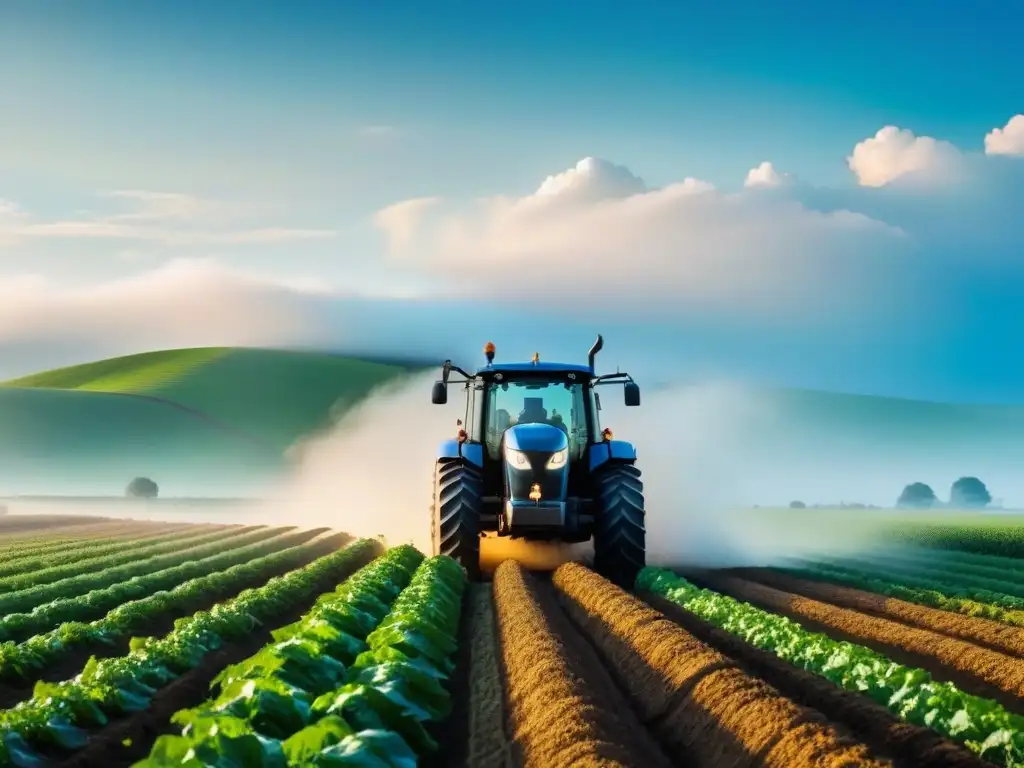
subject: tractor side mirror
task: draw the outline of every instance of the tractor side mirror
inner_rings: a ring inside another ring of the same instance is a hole
[[[624,399],[626,407],[632,407],[639,406],[641,402],[640,389],[636,383],[632,382],[627,382],[624,386]]]
[[[431,398],[434,405],[442,405],[446,404],[448,400],[447,393],[447,387],[443,381],[436,381],[433,385]]]

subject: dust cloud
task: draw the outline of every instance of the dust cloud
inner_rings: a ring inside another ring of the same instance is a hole
[[[646,509],[648,563],[666,565],[690,564],[711,567],[771,564],[790,556],[859,551],[875,547],[884,516],[859,509],[856,518],[834,510],[754,509],[755,501],[781,496],[798,484],[801,476],[819,471],[831,459],[794,454],[785,438],[790,425],[769,399],[737,382],[719,381],[668,388],[645,394],[640,408],[627,408],[609,392],[603,396],[602,426],[611,427],[616,437],[634,443],[643,475]]]
[[[289,522],[304,526],[328,526],[361,536],[383,536],[389,544],[410,543],[424,551],[430,552],[430,510],[433,492],[433,473],[438,443],[457,434],[457,420],[465,415],[461,388],[450,386],[449,401],[445,406],[432,405],[429,391],[439,372],[433,371],[382,385],[348,411],[331,428],[300,441],[293,449],[297,463],[296,472],[276,494]]]
[[[850,549],[866,543],[863,521],[849,530],[810,525],[798,515],[745,509],[772,473],[775,458],[772,439],[757,439],[784,428],[770,406],[737,383],[719,382],[647,392],[640,408],[624,408],[618,387],[606,387],[603,396],[602,424],[637,446],[647,502],[648,558],[650,563],[715,565],[767,563],[784,556],[835,549],[837,540]],[[464,407],[461,390],[453,385],[447,406],[431,405],[429,392],[437,373],[432,371],[380,387],[327,430],[296,444],[297,471],[278,495],[274,520],[305,526],[329,526],[365,536],[382,536],[391,544],[407,542],[429,552],[433,470],[438,443],[455,432]],[[559,562],[559,558],[586,559],[585,549],[499,541],[484,541],[483,557],[530,557]]]

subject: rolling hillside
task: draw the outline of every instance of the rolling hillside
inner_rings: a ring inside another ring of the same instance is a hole
[[[152,475],[170,495],[246,495],[253,483],[286,468],[283,453],[299,438],[319,428],[378,385],[417,368],[422,364],[372,361],[322,353],[232,348],[203,348],[151,352],[46,371],[0,384],[0,495],[15,493],[117,494],[135,474]],[[1024,408],[1017,406],[970,406],[792,389],[750,388],[738,395],[708,397],[697,384],[693,397],[686,390],[647,388],[644,408],[616,414],[611,400],[605,419],[639,445],[652,491],[669,475],[678,484],[678,466],[685,467],[698,497],[709,484],[728,485],[747,504],[784,504],[794,498],[826,503],[840,500],[890,504],[906,482],[919,480],[933,484],[940,496],[960,474],[977,474],[988,482],[995,496],[1019,505],[1024,498],[1024,483],[1017,478],[1024,459]],[[442,436],[422,434],[423,440],[434,441]],[[424,394],[424,415],[431,405]]]
[[[0,493],[13,486],[39,489],[40,483],[82,483],[116,492],[132,475],[151,473],[158,478],[171,476],[193,480],[235,477],[239,480],[283,466],[282,454],[296,439],[329,423],[332,414],[365,396],[375,386],[409,371],[401,365],[372,362],[320,353],[234,348],[210,348],[160,351],[109,359],[39,373],[2,383],[0,393]]]

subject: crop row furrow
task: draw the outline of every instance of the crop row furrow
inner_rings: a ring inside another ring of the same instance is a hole
[[[105,589],[116,584],[158,573],[164,569],[278,535],[284,529],[257,527],[235,532],[226,537],[222,536],[213,541],[166,554],[159,555],[95,572],[82,574],[59,581],[28,588],[0,596],[0,614],[29,611],[41,605],[58,599],[78,597],[97,589]]]
[[[799,567],[820,570],[824,574],[835,574],[841,576],[880,578],[912,588],[932,591],[942,595],[996,606],[1006,610],[1015,611],[1024,610],[1024,599],[1003,593],[959,584],[955,579],[948,579],[941,575],[921,575],[919,571],[862,565],[858,567],[833,563],[818,563],[811,561],[797,560]]]
[[[735,571],[737,575],[774,588],[833,605],[945,635],[1016,657],[1024,655],[1024,631],[980,618],[962,616],[896,599],[887,599],[868,592],[811,580],[801,579],[762,568],[746,568]]]
[[[833,583],[966,616],[983,618],[1014,627],[1024,627],[1024,610],[1015,610],[980,600],[948,594],[941,589],[942,585],[926,580],[916,580],[917,586],[911,586],[906,578],[887,579],[880,574],[863,573],[833,568],[815,564],[800,568],[776,568],[779,572],[798,578]]]
[[[986,759],[1001,765],[1016,766],[1024,762],[1024,717],[1012,713],[992,700],[968,694],[951,683],[935,681],[926,671],[902,665],[864,646],[834,640],[823,634],[810,632],[795,621],[713,591],[699,588],[668,570],[647,567],[637,577],[637,588],[658,594],[717,627],[740,637],[755,647],[771,652],[790,663],[819,675],[848,690],[862,692],[905,721],[930,728],[966,746]]]
[[[898,574],[931,579],[958,589],[983,590],[988,593],[1007,595],[1020,599],[1024,598],[1024,585],[1003,579],[956,573],[934,561],[923,560],[919,561],[901,560],[865,554],[855,558],[835,558],[831,561],[838,566],[872,571],[877,569]]]
[[[144,710],[156,692],[173,680],[198,666],[207,654],[230,641],[245,637],[260,625],[290,611],[296,603],[302,603],[367,560],[376,551],[377,543],[363,538],[345,548],[267,582],[264,586],[244,591],[231,600],[177,621],[173,630],[162,638],[136,638],[128,655],[89,661],[76,678],[58,683],[38,683],[32,698],[0,713],[0,765],[26,765],[39,753],[75,751],[85,745],[89,731],[104,727],[112,717]]]
[[[288,532],[272,539],[241,547],[197,561],[191,561],[151,576],[162,575],[163,587],[155,579],[147,584],[146,577],[110,587],[106,596],[91,592],[92,599],[87,602],[75,598],[50,604],[56,614],[76,617],[57,621],[54,615],[46,622],[54,628],[18,643],[11,641],[0,643],[0,679],[11,681],[28,679],[53,665],[82,646],[101,644],[115,645],[117,640],[160,617],[187,607],[199,600],[230,596],[237,586],[261,574],[303,565],[321,545],[317,538],[307,542],[311,531]],[[88,615],[100,610],[103,605],[111,605],[110,610],[100,618],[84,624]],[[172,579],[179,583],[164,592]],[[133,594],[142,596],[137,599],[130,599]]]
[[[36,573],[67,564],[75,563],[80,566],[79,571],[88,569],[99,559],[129,550],[135,555],[143,548],[193,537],[198,534],[196,529],[183,529],[179,526],[164,528],[158,528],[134,539],[86,541],[78,540],[52,551],[28,557],[6,558],[0,563],[0,579],[32,572],[31,576],[36,578],[35,584],[41,583]]]
[[[118,566],[151,559],[166,553],[175,553],[183,549],[229,538],[241,532],[255,530],[257,526],[245,528],[228,528],[218,527],[212,531],[204,526],[202,530],[187,529],[182,532],[176,532],[155,542],[136,542],[137,546],[126,552],[86,558],[33,571],[29,573],[16,574],[0,578],[0,606],[6,605],[5,600],[12,594],[28,588],[42,586],[93,571],[106,571]]]
[[[432,640],[414,620],[421,613],[442,608],[436,591],[445,584],[437,579],[439,558],[427,560],[414,548],[405,545],[395,548],[354,575],[335,592],[321,597],[314,609],[296,623],[274,632],[275,641],[250,658],[223,671],[215,681],[219,691],[201,706],[177,713],[172,720],[183,727],[182,734],[162,737],[154,744],[148,759],[137,766],[159,766],[180,762],[188,755],[197,765],[220,765],[226,754],[244,747],[253,766],[319,765],[321,753],[361,753],[365,760],[384,744],[407,756],[415,756],[401,734],[365,734],[397,725],[415,744],[432,745],[419,719],[408,720],[406,709],[422,697],[424,683],[436,694],[437,681],[430,673],[430,654],[422,651]],[[456,563],[446,559],[447,566],[463,576]]]

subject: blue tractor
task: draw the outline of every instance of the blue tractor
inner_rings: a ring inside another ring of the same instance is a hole
[[[589,353],[589,365],[545,363],[535,354],[531,363],[494,363],[494,344],[485,346],[487,365],[471,374],[445,361],[441,379],[433,385],[432,403],[446,404],[449,385],[462,385],[466,396],[465,418],[459,419],[457,437],[441,443],[435,468],[432,537],[434,554],[446,554],[460,562],[472,579],[480,578],[480,538],[490,532],[500,537],[581,543],[593,539],[595,570],[619,585],[631,587],[638,571],[645,565],[645,519],[643,488],[634,445],[613,439],[610,430],[599,427],[600,398],[597,387],[623,383],[625,406],[640,406],[640,388],[627,373],[596,375],[594,361],[604,342],[600,335]]]

